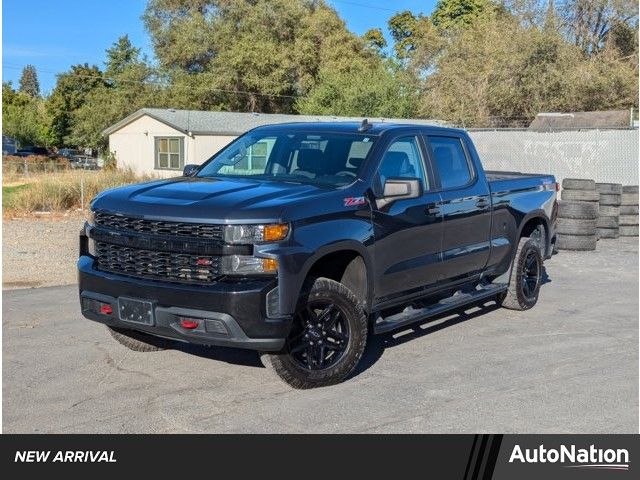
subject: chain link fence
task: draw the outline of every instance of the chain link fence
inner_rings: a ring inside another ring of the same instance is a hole
[[[468,130],[486,170],[518,171],[528,173],[551,173],[560,182],[565,178],[584,178],[593,179],[597,182],[620,183],[627,185],[637,185],[639,181],[639,155],[638,129],[588,129],[538,132],[524,129],[496,129]]]

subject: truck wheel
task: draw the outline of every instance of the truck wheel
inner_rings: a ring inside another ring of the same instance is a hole
[[[305,389],[326,386],[340,383],[353,371],[361,359],[366,345],[368,328],[366,315],[354,294],[341,283],[325,278],[318,278],[313,280],[304,294],[300,297],[292,331],[282,352],[276,353],[264,353],[260,356],[264,364],[275,371],[279,377],[294,388]]]
[[[166,339],[142,333],[137,331],[113,327],[107,326],[110,334],[118,342],[131,350],[139,352],[148,352],[165,350],[170,347],[171,341]]]
[[[498,298],[498,302],[502,307],[514,310],[526,310],[531,308],[537,303],[541,281],[542,273],[542,259],[540,250],[530,238],[522,237],[517,248],[513,264],[508,290]]]

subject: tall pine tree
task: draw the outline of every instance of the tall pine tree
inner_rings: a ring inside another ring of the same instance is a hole
[[[28,95],[32,97],[40,97],[40,88],[36,70],[33,65],[26,65],[23,70],[19,83],[19,91]]]

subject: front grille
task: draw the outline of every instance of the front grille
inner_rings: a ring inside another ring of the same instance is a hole
[[[100,242],[96,242],[96,268],[102,271],[141,278],[182,283],[191,283],[208,284],[214,282],[220,275],[220,256],[205,256],[177,253],[151,251]]]
[[[217,240],[222,241],[223,237],[222,226],[218,225],[194,223],[159,221],[135,218],[112,214],[100,211],[96,211],[94,217],[95,225],[110,229],[162,236],[185,237]]]

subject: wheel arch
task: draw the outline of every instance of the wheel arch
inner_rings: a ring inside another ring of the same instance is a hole
[[[357,242],[347,242],[329,246],[319,250],[316,254],[307,261],[303,270],[302,281],[298,290],[299,294],[308,278],[321,277],[329,278],[343,284],[353,292],[358,299],[362,299],[365,311],[369,311],[373,296],[373,270],[371,259],[365,247]]]

